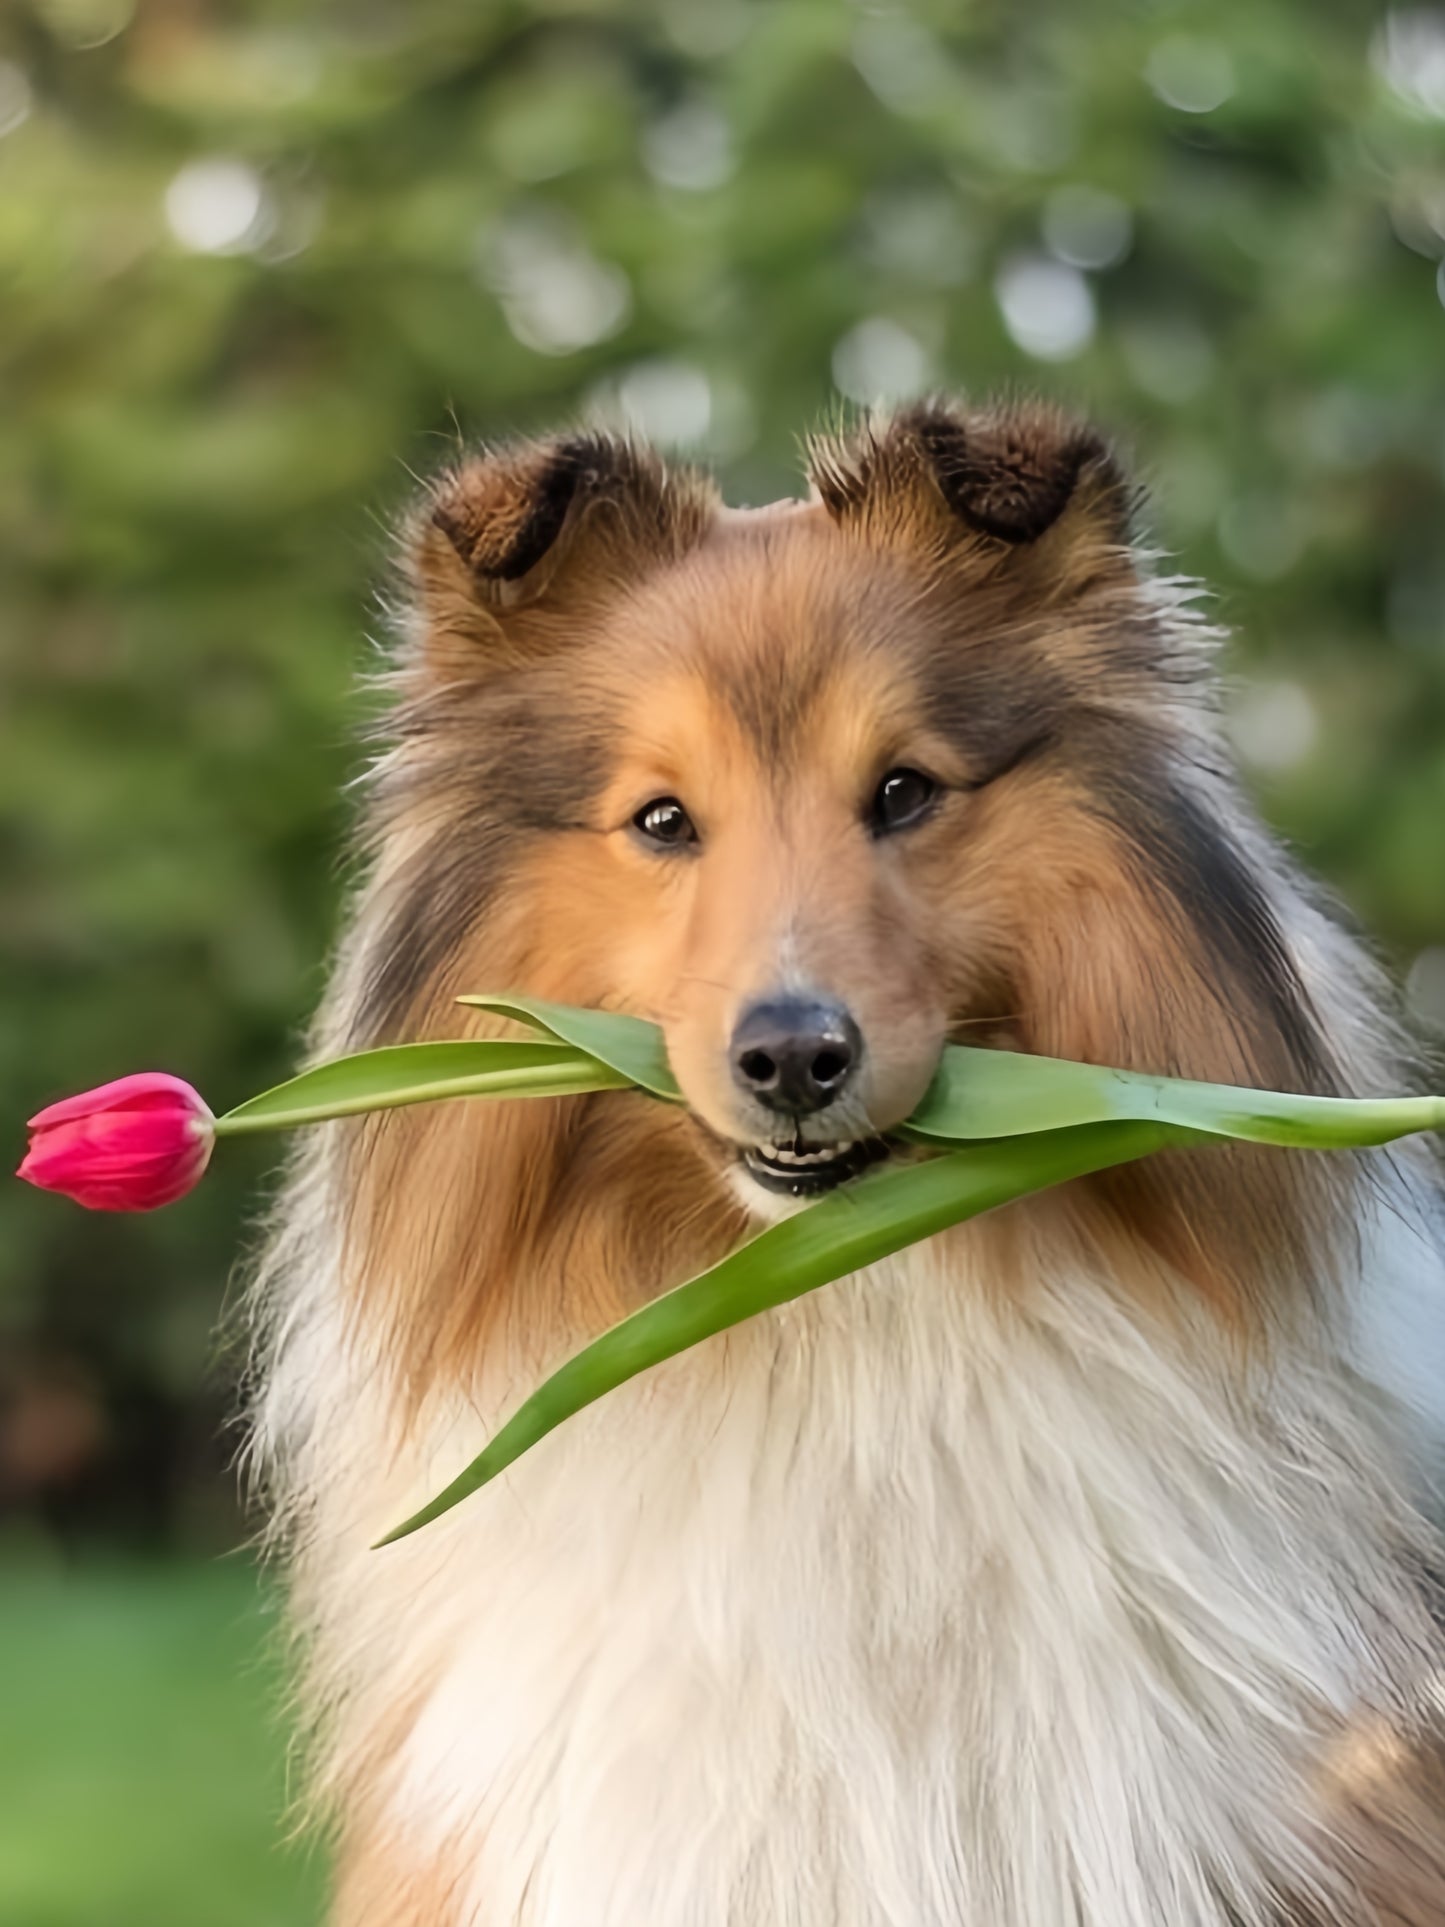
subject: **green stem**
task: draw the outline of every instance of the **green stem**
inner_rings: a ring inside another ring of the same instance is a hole
[[[412,1085],[398,1091],[366,1094],[248,1116],[245,1104],[217,1118],[214,1126],[217,1137],[257,1134],[445,1099],[468,1097],[555,1097],[632,1088],[631,1080],[599,1062],[588,1065],[574,1063],[493,1072]]]
[[[1125,1121],[1037,1133],[1023,1153],[1017,1139],[983,1143],[857,1182],[754,1238],[716,1266],[652,1301],[614,1326],[562,1365],[519,1407],[465,1471],[428,1504],[377,1543],[388,1545],[437,1518],[494,1478],[566,1419],[636,1375],[741,1321],[857,1271],[943,1229],[1030,1193],[1192,1139],[1194,1134],[1160,1122]]]

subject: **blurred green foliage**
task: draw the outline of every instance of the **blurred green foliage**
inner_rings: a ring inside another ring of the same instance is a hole
[[[284,1074],[317,989],[336,904],[353,703],[395,509],[456,442],[604,408],[718,463],[735,500],[767,500],[796,486],[795,435],[838,403],[946,385],[1046,387],[1120,430],[1153,486],[1158,543],[1220,588],[1222,617],[1241,626],[1235,725],[1269,810],[1408,966],[1426,1016],[1445,1007],[1445,319],[1436,274],[1445,243],[1445,15],[1311,0],[859,4],[822,0],[13,0],[0,19],[0,661],[0,1109],[18,1151],[20,1118],[56,1095],[141,1066],[178,1070],[222,1108]],[[151,1219],[98,1220],[12,1185],[0,1193],[1,1497],[76,1530],[227,1538],[213,1439],[225,1390],[206,1376],[212,1328],[267,1154],[235,1146],[193,1200]]]

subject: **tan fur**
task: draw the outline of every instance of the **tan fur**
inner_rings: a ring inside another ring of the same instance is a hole
[[[1141,575],[1126,542],[1126,490],[1102,442],[1050,411],[920,411],[814,448],[815,500],[743,515],[718,509],[709,485],[632,448],[561,439],[480,458],[442,480],[411,532],[415,624],[396,677],[401,707],[374,785],[371,876],[323,1042],[495,1033],[506,1027],[455,1006],[459,993],[509,990],[638,1013],[662,1023],[687,1109],[636,1095],[397,1112],[336,1132],[297,1188],[344,1201],[339,1318],[386,1388],[374,1434],[396,1460],[459,1411],[495,1411],[597,1330],[735,1246],[748,1222],[724,1180],[745,1127],[724,1049],[739,1011],[787,973],[846,1002],[869,1042],[858,1130],[892,1131],[922,1097],[946,1038],[1242,1084],[1367,1089],[1395,1076],[1357,966],[1298,907],[1279,975],[1324,1046],[1308,1065],[1277,1017],[1266,968],[1194,924],[1129,837],[1134,758],[1184,770],[1188,809],[1221,816],[1279,902],[1296,901],[1213,771],[1207,727],[1181,690],[1201,674],[1202,639]],[[1275,1347],[1328,1354],[1361,1191],[1351,1163],[1214,1148],[1164,1156],[968,1229],[966,1272],[1019,1305],[1049,1289],[1032,1255],[1047,1234],[1118,1293],[1227,1340],[1243,1374],[1264,1370]],[[1417,1927],[1445,1917],[1437,1751],[1390,1712],[1361,1713],[1379,1768],[1332,1741],[1318,1773],[1330,1855],[1354,1911],[1285,1916],[1317,1927]],[[357,1725],[339,1660],[316,1693],[339,1732],[324,1776],[344,1818],[336,1927],[470,1927],[466,1863],[419,1859],[378,1794],[417,1712]],[[553,820],[498,846],[499,877],[457,870],[475,803],[477,731],[537,728],[536,714],[604,719],[609,763],[580,803],[557,771]],[[945,786],[936,818],[893,845],[858,830],[880,776],[895,766],[924,767]],[[650,798],[684,797],[707,860],[660,858],[631,828]],[[341,1612],[352,1555],[302,1522],[321,1624]],[[448,943],[396,991],[385,971],[431,916],[445,919]],[[499,695],[538,676],[534,706],[498,711]],[[437,896],[409,902],[416,878],[444,858]],[[1164,679],[1149,651],[1162,636],[1174,653]]]
[[[449,1864],[446,1858],[419,1858],[383,1823],[361,1834],[356,1845],[343,1842],[339,1850],[330,1918],[333,1927],[456,1927],[466,1876],[465,1856],[459,1856]]]

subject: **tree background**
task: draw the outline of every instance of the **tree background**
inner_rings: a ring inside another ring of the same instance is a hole
[[[390,525],[415,483],[468,439],[600,412],[719,467],[732,500],[763,502],[797,487],[797,435],[838,406],[947,387],[1047,389],[1114,429],[1153,491],[1152,534],[1173,565],[1208,579],[1233,630],[1231,727],[1261,805],[1381,942],[1426,1037],[1445,1034],[1445,11],[1318,0],[971,0],[485,0],[11,0],[0,28],[0,1110],[18,1155],[23,1117],[57,1095],[145,1065],[177,1069],[222,1108],[286,1074],[319,984],[337,904],[360,671],[371,661]],[[222,1430],[230,1387],[214,1341],[228,1277],[263,1201],[270,1146],[233,1146],[192,1200],[155,1218],[96,1219],[11,1183],[0,1191],[0,1556],[31,1577],[112,1549],[195,1554],[240,1540]],[[35,1921],[90,1921],[75,1899],[32,1904]],[[300,1891],[276,1876],[278,1921]],[[153,1891],[136,1919],[170,1919]]]

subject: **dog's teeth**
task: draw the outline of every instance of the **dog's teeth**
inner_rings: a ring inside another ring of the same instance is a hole
[[[831,1145],[810,1147],[801,1151],[788,1146],[771,1146],[763,1148],[761,1155],[775,1163],[796,1166],[802,1166],[833,1161],[854,1149],[856,1141],[850,1140]]]
[[[856,1176],[887,1154],[887,1147],[878,1139],[851,1139],[825,1145],[814,1145],[799,1149],[796,1144],[760,1144],[748,1147],[743,1155],[759,1181],[800,1198],[816,1197]]]

